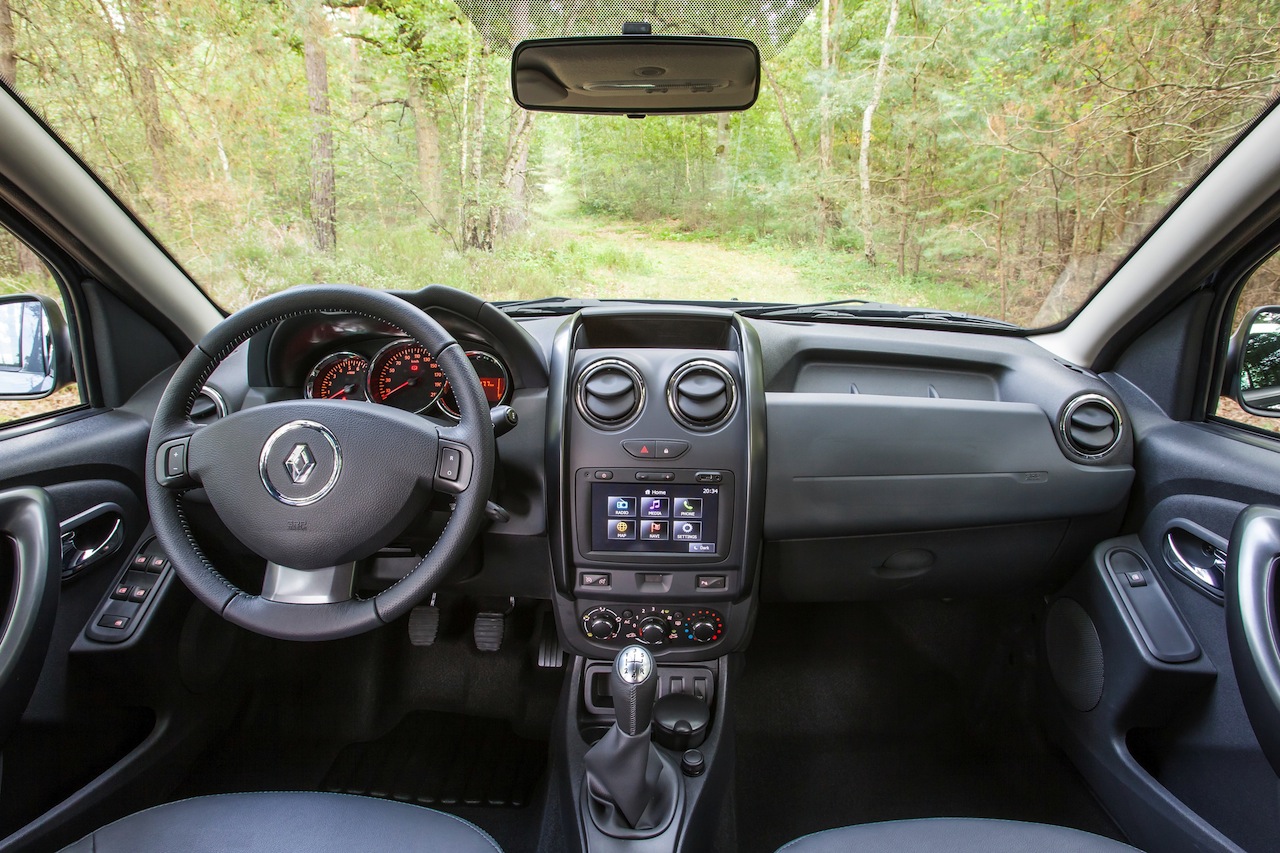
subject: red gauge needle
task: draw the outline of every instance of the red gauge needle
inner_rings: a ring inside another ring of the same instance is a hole
[[[384,401],[403,389],[408,386],[415,385],[419,383],[423,377],[415,377],[402,383],[394,388],[386,392],[382,398]]]
[[[338,398],[346,399],[346,395],[355,388],[355,384],[350,384],[345,386],[336,392],[330,395],[327,399],[340,399]]]

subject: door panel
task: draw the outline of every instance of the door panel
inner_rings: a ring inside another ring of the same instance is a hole
[[[1227,546],[1238,517],[1251,504],[1280,505],[1280,449],[1226,425],[1180,422],[1168,418],[1144,393],[1117,374],[1106,377],[1121,392],[1134,424],[1137,475],[1127,526],[1137,534],[1100,545],[1092,560],[1051,606],[1051,613],[1063,598],[1080,603],[1097,632],[1101,701],[1087,712],[1071,705],[1059,673],[1049,680],[1046,696],[1059,738],[1133,842],[1144,849],[1264,851],[1280,848],[1280,781],[1266,759],[1244,707],[1229,644],[1224,600],[1184,569],[1166,541],[1173,531],[1183,546],[1194,545],[1190,532],[1211,547],[1197,556],[1213,565],[1212,549]],[[1149,658],[1141,632],[1132,631],[1133,614],[1116,593],[1124,579],[1108,573],[1104,555],[1122,546],[1138,556],[1199,651],[1195,660],[1170,664]],[[1046,648],[1050,663],[1064,655],[1061,639],[1057,649]]]

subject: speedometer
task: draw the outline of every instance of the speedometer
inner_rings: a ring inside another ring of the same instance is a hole
[[[420,344],[413,342],[396,342],[384,348],[374,358],[369,369],[369,396],[374,402],[390,405],[411,412],[421,412],[435,402],[444,390],[446,379],[430,352]]]
[[[310,399],[365,400],[369,362],[364,356],[350,352],[340,352],[329,355],[316,364],[307,378],[303,394]]]

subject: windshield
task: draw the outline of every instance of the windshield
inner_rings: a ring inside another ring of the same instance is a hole
[[[324,281],[403,289],[444,282],[491,299],[652,298],[780,303],[852,300],[961,312],[1039,328],[1070,316],[1217,152],[1257,115],[1280,84],[1280,25],[1273,0],[1103,2],[754,0],[707,3],[562,3],[557,0],[333,0],[182,0],[0,0],[0,70],[226,309],[289,286]],[[526,113],[513,103],[509,85],[511,47],[522,35],[619,34],[622,21],[648,21],[656,32],[704,32],[753,38],[765,57],[759,99],[742,113],[641,119]]]

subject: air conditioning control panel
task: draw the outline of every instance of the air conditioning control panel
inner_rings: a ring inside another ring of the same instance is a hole
[[[664,648],[695,647],[713,643],[723,637],[725,629],[724,619],[718,611],[703,606],[606,604],[592,607],[581,613],[581,629],[587,639],[613,646],[620,647],[633,643]]]

